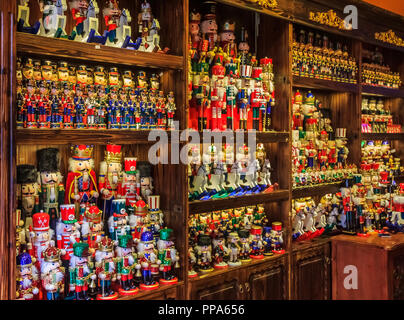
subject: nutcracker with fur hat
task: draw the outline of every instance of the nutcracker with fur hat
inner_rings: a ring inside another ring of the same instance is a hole
[[[201,234],[198,237],[197,244],[195,247],[196,263],[198,271],[203,272],[201,273],[206,273],[210,272],[214,270],[212,267],[212,251],[211,238],[209,235]]]
[[[150,230],[152,232],[155,238],[158,237],[160,230],[163,226],[164,221],[163,220],[163,213],[160,209],[160,196],[158,195],[152,195],[147,198],[148,202],[148,219],[147,217],[149,231]]]
[[[157,273],[161,262],[158,258],[157,253],[158,253],[154,245],[154,240],[152,232],[148,231],[141,234],[140,241],[137,246],[137,248],[139,263],[141,266],[142,280],[140,286],[141,289],[146,290],[150,290],[157,289],[159,285],[152,277],[152,273],[155,272],[154,268],[157,268]]]
[[[98,246],[98,244],[102,239],[104,235],[104,224],[102,218],[102,211],[96,206],[94,205],[88,208],[87,208],[84,214],[84,218],[81,227],[81,234],[83,241],[89,243],[90,252],[93,252]]]
[[[69,268],[69,272],[70,278],[69,285],[70,291],[74,291],[76,295],[76,300],[88,300],[92,299],[88,296],[88,289],[90,280],[96,280],[96,275],[94,272],[93,267],[89,260],[90,253],[88,244],[83,242],[78,242],[73,245],[73,253],[70,260]]]
[[[135,201],[139,199],[140,195],[140,184],[139,173],[136,167],[137,157],[124,157],[124,169],[122,181],[122,185],[121,189],[120,196],[126,200],[126,206],[130,206],[130,201]]]
[[[345,167],[346,162],[349,152],[349,150],[346,145],[347,143],[346,132],[346,128],[337,128],[336,131],[336,138],[335,143],[337,155],[337,162],[338,168],[342,168]]]
[[[159,269],[161,273],[160,284],[174,284],[178,282],[178,279],[175,275],[175,271],[173,269],[179,268],[179,257],[178,252],[174,246],[174,242],[170,240],[170,235],[173,230],[165,228],[160,230],[160,234],[159,239],[157,242],[158,258],[161,262]]]
[[[109,219],[112,214],[112,206],[113,200],[118,198],[118,195],[122,193],[121,191],[122,183],[122,169],[121,158],[122,154],[120,145],[116,145],[108,144],[106,147],[104,160],[100,163],[99,186],[100,194],[104,204],[103,208],[106,219]]]
[[[226,256],[226,259],[229,253],[229,249],[225,246],[225,239],[223,233],[219,232],[212,234],[212,243],[213,247],[212,251],[213,259],[213,265],[215,269],[223,269],[228,268],[228,265],[224,260]]]
[[[133,295],[139,292],[139,288],[135,285],[134,277],[138,278],[141,277],[140,272],[140,264],[137,263],[137,255],[134,250],[135,245],[131,236],[127,235],[122,235],[118,237],[118,244],[115,249],[116,253],[116,265],[117,279],[119,282],[119,294],[124,295]],[[137,271],[135,276],[134,271],[135,267]]]
[[[55,148],[45,148],[37,151],[38,170],[40,175],[41,182],[40,201],[40,208],[50,215],[50,226],[55,232],[56,228],[56,224],[59,217],[60,205],[64,204],[65,192],[64,186],[62,182],[62,176],[60,172],[60,159],[59,150]]]
[[[76,211],[79,215],[79,220],[82,220],[86,207],[88,207],[95,202],[99,195],[97,187],[97,181],[94,169],[94,160],[92,159],[93,145],[75,145],[71,147],[72,156],[69,160],[69,170],[66,183],[65,204],[75,204]]]
[[[86,41],[88,36],[85,31],[85,21],[87,18],[89,3],[88,5],[88,0],[70,0],[69,5],[70,9],[74,27],[68,39],[79,41]]]
[[[253,259],[263,259],[264,257],[263,255],[264,247],[262,239],[262,228],[261,226],[253,225],[250,230],[251,253],[250,256]]]
[[[282,227],[282,223],[280,222],[273,222],[272,225],[272,246],[273,250],[272,250],[274,253],[281,254],[285,253],[285,251],[286,250],[282,249],[283,245],[283,239],[282,232],[283,234]]]
[[[148,207],[146,203],[141,199],[135,202],[131,200],[129,208],[130,212],[129,218],[129,222],[133,239],[135,242],[139,242],[142,233],[148,230]]]
[[[229,252],[229,259],[227,263],[230,266],[239,266],[241,265],[241,261],[239,259],[240,252],[241,248],[239,244],[239,236],[237,232],[231,232],[227,237],[227,241]]]
[[[18,207],[21,211],[21,218],[24,223],[26,228],[32,225],[32,216],[34,212],[39,212],[39,192],[40,186],[38,183],[38,176],[37,171],[33,165],[23,164],[25,165],[17,165],[17,185],[18,183],[17,191]]]
[[[43,253],[49,245],[51,240],[53,236],[53,230],[50,229],[49,226],[50,219],[48,214],[41,211],[41,212],[34,214],[32,218],[33,220],[33,225],[29,227],[29,236],[28,251],[36,260],[36,265],[39,270],[41,265],[44,258]]]
[[[112,201],[112,214],[108,220],[108,227],[109,235],[113,241],[118,241],[118,237],[121,235],[130,235],[130,228],[128,215],[126,211],[125,199],[116,199]]]
[[[244,229],[240,229],[238,232],[239,238],[239,245],[241,249],[240,252],[240,259],[242,263],[248,262],[252,260],[250,256],[251,252],[250,241],[250,237],[249,230]]]
[[[152,194],[153,193],[153,189],[152,180],[153,182],[152,173],[152,167],[150,163],[145,161],[140,161],[138,162],[137,163],[137,168],[139,171],[140,183],[140,187],[141,195],[146,202],[148,197],[148,196]]]
[[[62,265],[60,260],[61,250],[55,247],[53,240],[47,249],[44,252],[44,259],[41,265],[41,275],[42,287],[46,292],[46,300],[59,300],[63,294],[65,285],[64,281],[65,275],[65,269]]]
[[[18,255],[16,259],[17,271],[16,281],[17,281],[16,287],[17,291],[16,294],[16,298],[22,300],[34,300],[39,292],[38,285],[39,277],[38,273],[38,269],[33,265],[33,259],[29,253],[25,252]]]
[[[116,300],[118,297],[118,293],[113,290],[112,291],[111,282],[116,280],[116,266],[114,256],[114,242],[107,237],[105,237],[98,243],[98,247],[95,253],[95,272],[97,276],[98,280],[98,285],[101,290],[101,293],[97,295],[96,300]]]

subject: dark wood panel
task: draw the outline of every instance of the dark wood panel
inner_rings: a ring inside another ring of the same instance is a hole
[[[313,186],[301,187],[293,188],[292,193],[293,198],[305,197],[314,196],[321,196],[329,193],[333,193],[338,192],[340,187],[341,187],[341,182],[335,182],[337,183],[321,184],[323,185]]]
[[[395,89],[380,87],[366,85],[362,85],[362,93],[364,94],[368,94],[385,97],[395,97],[404,98],[404,90],[400,89]]]
[[[362,139],[365,140],[404,140],[404,133],[362,133]]]
[[[293,86],[298,87],[310,89],[325,90],[329,91],[350,92],[354,93],[358,92],[358,84],[353,84],[333,81],[318,79],[301,77],[297,76],[293,76]]]
[[[157,289],[149,291],[141,291],[137,294],[132,296],[120,296],[117,300],[157,300],[178,299],[182,299],[180,293],[180,289],[183,285],[182,281],[174,285],[162,285]]]

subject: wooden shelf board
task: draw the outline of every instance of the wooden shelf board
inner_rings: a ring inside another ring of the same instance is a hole
[[[325,244],[331,242],[331,237],[329,236],[321,236],[311,240],[297,241],[292,241],[292,247],[293,252],[299,251],[311,248]]]
[[[253,134],[254,132],[255,131],[256,141],[258,143],[267,143],[288,142],[289,140],[289,132],[285,131],[266,131],[268,132],[258,131],[252,130],[242,131],[237,130],[235,131],[230,131],[233,135],[235,140],[236,139],[236,135],[240,132],[244,133],[244,142],[246,142],[247,144],[249,134]],[[203,131],[199,131],[200,136],[202,137],[205,132],[214,134],[213,133],[213,131],[209,130],[205,130]],[[222,133],[224,137],[226,135],[226,131],[219,131],[219,133]]]
[[[402,89],[394,89],[382,87],[373,86],[369,85],[362,85],[362,94],[365,95],[371,95],[383,97],[404,98],[404,90]]]
[[[391,237],[380,237],[374,233],[368,237],[361,237],[342,234],[336,236],[332,238],[331,242],[348,242],[353,244],[357,244],[365,246],[373,246],[379,248],[381,248],[385,250],[390,251],[394,250],[399,247],[404,247],[404,233],[399,233],[395,234],[392,234]]]
[[[321,196],[329,193],[333,193],[338,192],[342,184],[343,183],[339,181],[339,182],[330,183],[318,185],[304,187],[300,187],[292,189],[292,197],[295,198],[305,197],[316,196]]]
[[[362,133],[362,140],[404,140],[404,133]]]
[[[242,263],[242,265],[234,267],[229,267],[225,269],[216,269],[211,272],[203,274],[199,273],[198,272],[198,277],[188,279],[189,282],[196,282],[201,280],[210,279],[215,277],[219,277],[228,272],[231,272],[237,270],[248,268],[252,266],[256,266],[271,261],[275,261],[284,257],[287,256],[288,252],[286,251],[285,253],[281,254],[275,254],[271,256],[264,256],[264,259],[259,260],[257,259],[251,259],[251,261],[246,263]]]
[[[51,38],[25,33],[17,32],[16,40],[17,48],[17,52],[27,54],[39,55],[45,57],[60,59],[72,59],[87,62],[107,63],[117,65],[156,68],[183,69],[183,57],[167,54],[142,52],[140,51],[111,47],[92,43],[84,43],[70,40]]]
[[[341,92],[350,92],[354,93],[358,92],[358,88],[359,88],[357,84],[353,84],[326,80],[311,78],[301,77],[297,76],[293,76],[293,87],[305,88],[309,89],[318,90],[323,90]]]
[[[89,143],[90,140],[92,144],[105,144],[109,143],[126,144],[152,144],[156,141],[148,141],[150,130],[103,130],[81,129],[18,129],[16,132],[16,144],[51,144],[60,145],[74,143]],[[170,131],[162,131],[167,133],[170,139]]]
[[[137,294],[133,295],[123,296],[119,296],[117,300],[136,300],[141,298],[143,299],[147,299],[147,297],[170,289],[178,287],[183,285],[184,283],[183,281],[179,281],[179,282],[173,285],[159,285],[158,289],[150,290],[140,290]]]
[[[289,199],[289,194],[288,190],[276,190],[270,193],[264,193],[248,195],[237,197],[230,197],[223,199],[219,199],[207,200],[203,201],[199,200],[188,202],[189,210],[190,214],[201,213],[232,208],[236,208],[245,206],[256,205],[261,203],[281,201]]]

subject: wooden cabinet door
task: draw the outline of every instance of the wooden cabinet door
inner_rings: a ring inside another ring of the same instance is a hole
[[[318,247],[307,249],[301,252],[295,252],[293,258],[293,283],[294,299],[311,300],[327,300],[331,298],[330,281],[330,247],[328,243]]]
[[[190,299],[195,300],[240,300],[244,299],[244,288],[242,285],[244,276],[244,272],[241,270],[236,270],[233,272],[226,272],[222,274],[211,277],[206,277],[201,279],[190,281],[189,285],[190,291]]]
[[[245,288],[247,299],[256,300],[281,300],[287,298],[287,285],[286,281],[287,269],[284,258],[280,258],[255,267],[252,267],[247,270]]]

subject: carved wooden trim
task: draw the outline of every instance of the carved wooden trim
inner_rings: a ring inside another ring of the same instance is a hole
[[[274,8],[278,6],[278,4],[276,0],[243,0],[250,3],[256,4],[264,8]]]
[[[332,9],[326,12],[314,12],[310,11],[309,14],[309,20],[316,22],[323,25],[328,25],[326,26],[337,28],[341,30],[352,30],[352,26],[350,25],[346,25],[344,19],[341,18],[337,16],[336,11],[335,13]]]
[[[389,30],[385,32],[376,32],[375,35],[375,39],[383,42],[395,45],[395,46],[404,47],[404,40],[396,35],[394,31],[390,29],[391,30]]]

